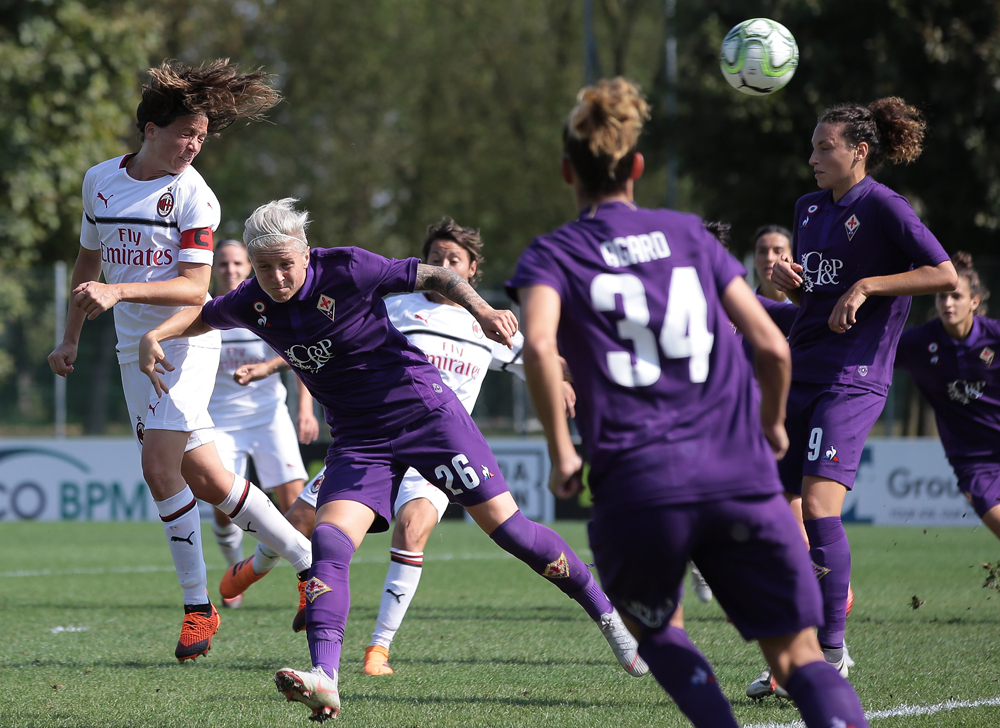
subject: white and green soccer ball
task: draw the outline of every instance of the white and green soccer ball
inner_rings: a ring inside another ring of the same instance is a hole
[[[730,85],[742,93],[754,96],[768,95],[785,86],[791,79],[798,65],[798,48],[793,35],[781,24],[767,18],[754,18],[742,22],[729,31],[722,43],[720,55],[720,66],[723,75]]]

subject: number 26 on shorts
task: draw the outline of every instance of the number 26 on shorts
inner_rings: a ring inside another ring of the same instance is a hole
[[[472,490],[480,484],[480,479],[474,468],[470,467],[468,458],[464,454],[458,453],[451,460],[451,468],[444,464],[439,465],[434,469],[435,476],[444,480],[444,487],[455,496],[460,496],[464,493],[463,489],[454,487],[456,473],[465,490]]]

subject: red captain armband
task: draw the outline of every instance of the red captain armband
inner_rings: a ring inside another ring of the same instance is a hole
[[[181,250],[191,249],[211,252],[214,250],[213,241],[213,234],[211,228],[201,228],[199,229],[192,229],[183,231],[181,238]]]

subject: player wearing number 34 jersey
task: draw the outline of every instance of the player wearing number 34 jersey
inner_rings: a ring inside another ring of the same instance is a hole
[[[783,426],[791,358],[787,343],[743,280],[744,271],[695,216],[668,210],[645,210],[634,203],[633,186],[645,166],[636,144],[649,108],[633,83],[619,77],[582,90],[564,128],[563,180],[573,186],[580,216],[553,232],[537,238],[522,255],[507,289],[522,305],[525,373],[546,436],[553,468],[549,486],[561,498],[579,493],[582,461],[573,446],[561,407],[559,353],[566,359],[577,393],[577,423],[591,467],[589,481],[594,508],[588,534],[601,582],[613,604],[629,619],[651,673],[696,727],[737,728],[737,723],[708,663],[683,630],[679,604],[687,560],[693,560],[743,638],[757,640],[771,667],[779,672],[809,728],[866,725],[857,696],[836,669],[826,663],[812,628],[821,621],[819,590],[795,523],[781,492],[776,463],[788,444]],[[735,324],[756,352],[761,396],[755,396],[749,364],[729,322]]]

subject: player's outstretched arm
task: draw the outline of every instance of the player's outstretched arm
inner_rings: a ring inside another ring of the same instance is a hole
[[[279,372],[290,368],[286,362],[280,357],[274,357],[273,359],[259,363],[245,364],[236,369],[233,376],[234,381],[240,385],[245,386],[252,382],[260,381]]]
[[[829,328],[836,333],[846,333],[856,322],[856,312],[870,296],[909,296],[951,291],[957,286],[958,278],[953,263],[949,260],[934,266],[926,265],[901,273],[860,279],[855,283],[841,296],[830,315],[828,322]]]
[[[167,360],[160,344],[164,341],[179,338],[187,338],[203,334],[213,330],[203,321],[201,305],[181,310],[155,328],[143,335],[140,341],[139,354],[139,369],[149,377],[159,397],[170,390],[159,375],[174,370],[174,366]]]
[[[63,340],[48,356],[48,361],[53,372],[64,377],[73,371],[73,365],[77,356],[79,341],[86,314],[71,301],[68,308]],[[71,279],[71,286],[73,290],[88,282],[96,281],[100,277],[102,267],[100,250],[91,250],[81,246],[74,267]]]
[[[525,372],[529,391],[546,436],[552,466],[549,487],[557,497],[568,498],[582,491],[582,462],[572,442],[566,420],[566,401],[564,395],[564,374],[557,348],[556,338],[561,310],[561,300],[557,291],[543,284],[518,289],[518,296],[521,303],[525,339],[523,351]]]
[[[168,306],[199,306],[204,303],[211,277],[211,265],[180,262],[178,266],[178,277],[167,281],[136,282],[113,284],[106,284],[91,280],[74,287],[72,294],[73,305],[82,311],[91,320],[120,302]]]
[[[784,424],[791,369],[791,360],[789,347],[784,335],[757,300],[753,292],[742,278],[737,277],[727,286],[722,295],[722,303],[730,319],[753,347],[756,354],[756,372],[762,395],[760,410],[763,429],[777,459],[783,458],[788,446],[788,439]]]
[[[511,338],[517,331],[518,325],[516,318],[511,311],[493,309],[475,290],[469,283],[455,272],[443,267],[422,264],[418,265],[415,290],[432,290],[437,292],[468,310],[478,321],[487,337],[511,348],[513,344]]]

